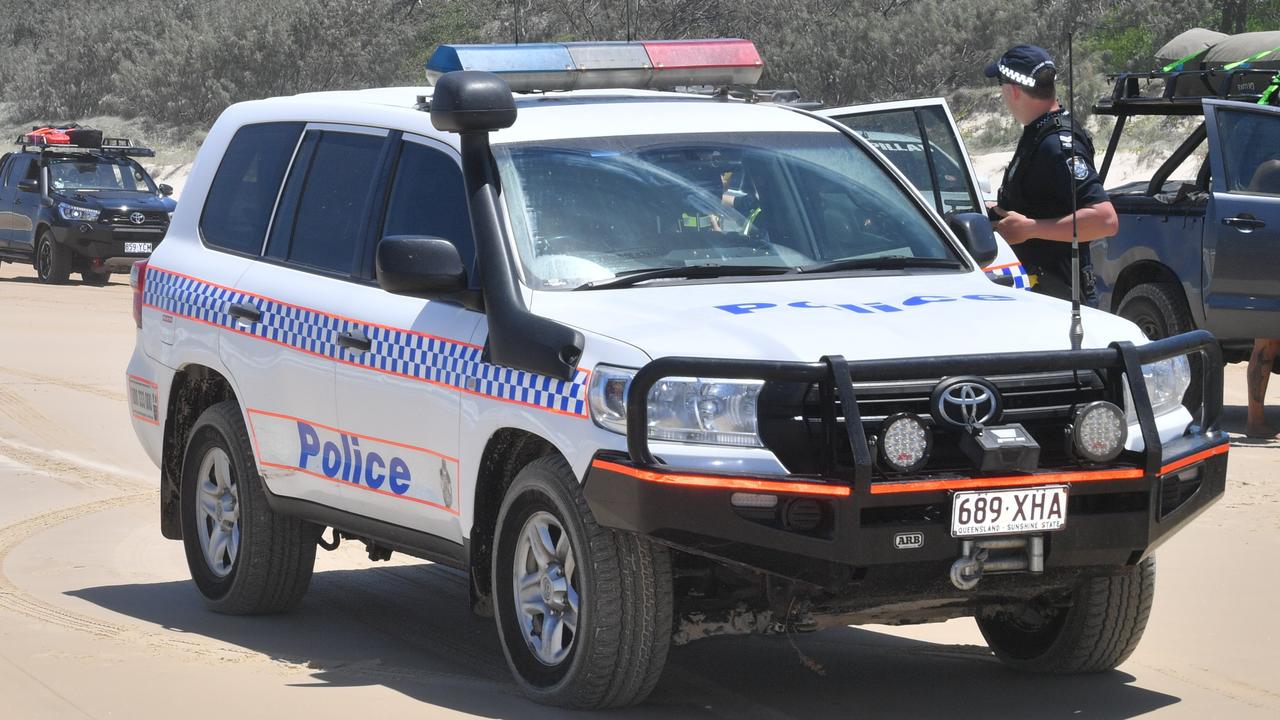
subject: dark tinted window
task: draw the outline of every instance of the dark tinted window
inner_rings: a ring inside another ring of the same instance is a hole
[[[260,252],[283,177],[294,151],[302,127],[301,123],[272,123],[245,126],[236,133],[223,157],[210,189],[201,219],[200,229],[207,244],[230,250],[256,255]]]
[[[375,174],[380,161],[380,151],[385,140],[383,136],[326,131],[321,134],[316,145],[296,209],[287,260],[315,268],[352,275],[356,249],[366,222],[369,197],[375,186]]]
[[[1268,113],[1231,111],[1219,108],[1217,114],[1220,141],[1222,145],[1228,191],[1276,196],[1280,196],[1280,117]]]
[[[30,161],[30,158],[23,155],[14,155],[5,172],[4,183],[7,186],[12,185],[16,186],[17,182],[27,177],[28,168],[35,167]]]
[[[474,257],[474,248],[463,180],[460,168],[454,159],[442,152],[414,142],[404,142],[389,201],[383,236],[402,235],[435,236],[451,241],[458,249],[465,267],[470,268]]]

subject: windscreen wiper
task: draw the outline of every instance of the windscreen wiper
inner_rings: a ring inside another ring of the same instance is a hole
[[[913,268],[936,268],[959,269],[964,266],[958,261],[950,258],[918,257],[896,255],[868,258],[851,258],[799,268],[796,272],[805,273],[817,273],[847,270],[893,270]]]
[[[672,278],[697,279],[736,276],[772,275],[794,272],[794,268],[778,266],[758,265],[735,265],[700,264],[696,265],[665,267],[627,271],[615,277],[586,283],[575,288],[575,290],[591,290],[607,288],[629,287],[650,280]]]

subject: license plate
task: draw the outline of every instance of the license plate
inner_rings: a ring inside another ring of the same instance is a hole
[[[963,537],[1051,531],[1060,529],[1065,525],[1067,502],[1067,485],[1002,490],[963,492],[955,493],[952,500],[952,537]]]
[[[150,254],[153,249],[153,243],[141,242],[124,242],[125,252],[128,254]]]

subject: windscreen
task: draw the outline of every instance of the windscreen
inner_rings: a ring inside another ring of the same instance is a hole
[[[527,279],[536,289],[571,289],[584,284],[644,270],[693,265],[812,267],[849,259],[884,257],[957,259],[957,254],[905,189],[858,145],[838,133],[735,133],[609,137],[520,143],[494,146],[508,212]]]
[[[54,191],[96,191],[111,190],[156,193],[156,186],[141,166],[131,159],[124,157],[81,157],[55,157],[47,161],[51,186]]]

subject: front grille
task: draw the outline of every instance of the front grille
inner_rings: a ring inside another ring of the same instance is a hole
[[[1005,403],[1001,424],[1020,423],[1041,445],[1040,464],[1044,467],[1072,464],[1066,450],[1066,430],[1077,407],[1102,399],[1121,404],[1096,371],[1079,371],[992,376],[985,378],[997,387]],[[821,474],[832,464],[849,467],[853,460],[846,439],[841,402],[835,398],[837,438],[824,438],[822,424],[823,390],[816,384],[770,382],[762,391],[759,407],[760,434],[764,442],[792,473]],[[896,382],[852,383],[868,444],[873,448],[884,419],[896,413],[911,412],[933,427],[934,443],[929,463],[920,473],[973,472],[972,464],[959,448],[959,430],[934,423],[930,413],[930,395],[941,378]],[[878,464],[874,476],[879,479],[894,479],[894,474]]]
[[[133,223],[130,217],[134,211],[112,211],[105,214],[105,220],[114,227],[122,230],[142,228],[156,228],[163,229],[168,227],[168,214],[164,212],[143,212],[145,218],[143,223],[139,224]]]

